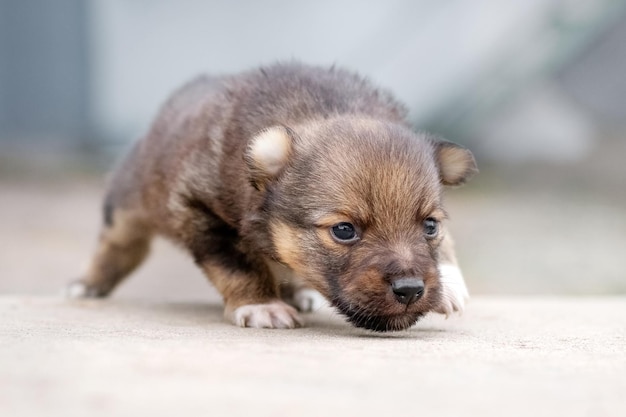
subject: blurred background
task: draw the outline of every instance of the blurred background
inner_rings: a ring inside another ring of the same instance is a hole
[[[0,0],[0,293],[57,294],[66,282],[79,276],[95,246],[106,170],[144,131],[169,92],[199,72],[232,73],[279,60],[297,59],[312,64],[343,66],[360,72],[407,103],[415,128],[429,130],[473,149],[482,172],[467,186],[447,193],[460,261],[473,294],[625,294],[626,290],[626,0],[403,0],[294,2],[285,0],[248,1],[164,0]],[[148,262],[118,291],[117,296],[175,299],[203,298],[216,295],[186,256],[166,242],[158,241]]]

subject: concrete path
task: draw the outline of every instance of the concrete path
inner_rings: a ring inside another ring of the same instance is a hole
[[[222,322],[220,303],[163,302],[120,298],[104,301],[66,301],[57,297],[0,296],[0,416],[152,416],[439,416],[626,416],[626,297],[587,298],[475,297],[462,318],[429,317],[409,331],[382,335],[354,329],[328,309],[307,316],[307,328],[292,330],[257,330],[236,328]]]

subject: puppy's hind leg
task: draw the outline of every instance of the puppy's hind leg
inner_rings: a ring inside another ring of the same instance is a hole
[[[67,296],[73,298],[90,298],[107,296],[114,288],[144,260],[149,251],[149,246],[152,235],[151,229],[141,217],[130,210],[111,208],[105,208],[105,223],[101,232],[97,248],[87,272],[83,278],[70,284],[66,290]]]

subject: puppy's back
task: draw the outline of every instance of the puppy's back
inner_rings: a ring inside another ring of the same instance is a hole
[[[117,199],[140,192],[141,196],[133,199],[141,202],[143,208],[159,227],[171,223],[169,219],[180,217],[175,211],[182,211],[186,201],[199,201],[231,226],[236,227],[251,199],[251,190],[243,164],[242,156],[249,141],[258,131],[274,125],[293,126],[341,115],[356,115],[405,124],[406,109],[387,92],[377,89],[367,80],[353,73],[340,69],[309,66],[297,63],[277,64],[232,76],[216,77],[204,76],[198,77],[174,92],[161,109],[148,134],[138,143],[114,178],[111,190],[112,195],[121,194]]]
[[[278,123],[293,125],[309,120],[327,118],[340,115],[359,115],[399,122],[403,121],[406,115],[406,110],[403,105],[396,101],[389,92],[375,88],[368,80],[354,73],[341,69],[302,65],[297,63],[275,65],[247,72],[238,76],[231,77],[228,81],[228,87],[234,99],[238,104],[236,121],[249,133],[255,133],[259,130]]]

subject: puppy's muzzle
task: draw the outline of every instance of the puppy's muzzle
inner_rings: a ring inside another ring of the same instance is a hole
[[[405,277],[394,280],[391,284],[391,288],[397,301],[408,306],[418,300],[423,296],[425,288],[423,280],[421,278],[411,277]]]

